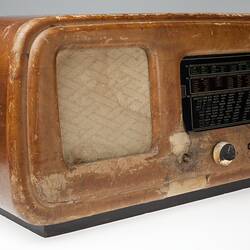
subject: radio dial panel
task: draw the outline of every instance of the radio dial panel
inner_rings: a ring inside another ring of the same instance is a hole
[[[187,131],[198,131],[232,126],[250,123],[250,54],[230,54],[228,55],[200,56],[184,58],[181,63],[181,74],[183,113],[184,122]]]

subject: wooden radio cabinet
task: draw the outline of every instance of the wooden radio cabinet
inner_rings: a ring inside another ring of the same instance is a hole
[[[0,205],[2,214],[37,233],[43,236],[50,236],[196,200],[250,186],[250,15],[182,14],[150,14],[128,15],[96,15],[40,17],[36,18],[0,18]]]

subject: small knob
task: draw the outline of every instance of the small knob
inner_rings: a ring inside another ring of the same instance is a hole
[[[219,142],[219,143],[215,145],[213,152],[213,157],[215,162],[220,165],[223,166],[227,167],[235,158],[236,156],[236,152],[235,147],[231,144],[227,142]]]

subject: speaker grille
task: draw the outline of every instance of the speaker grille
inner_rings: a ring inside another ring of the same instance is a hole
[[[150,102],[150,86],[148,70],[148,62],[145,50],[138,48],[100,48],[98,49],[65,49],[58,52],[57,59],[57,82],[59,113],[64,160],[69,165],[74,165],[76,164],[143,153],[150,150],[152,138],[152,132]]]

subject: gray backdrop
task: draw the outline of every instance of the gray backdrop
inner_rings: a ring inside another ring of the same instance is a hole
[[[42,15],[65,14],[104,13],[128,13],[151,12],[245,12],[243,13],[250,12],[250,0],[204,0],[206,1],[198,0],[157,0],[110,0],[104,1],[106,0],[0,0],[0,16],[21,15]]]

